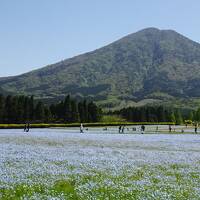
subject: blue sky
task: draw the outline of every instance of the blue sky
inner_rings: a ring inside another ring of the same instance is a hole
[[[0,76],[16,75],[22,73],[48,65],[70,57],[96,49],[114,41],[126,35],[148,27],[156,27],[162,29],[173,29],[195,41],[200,42],[200,1],[198,0],[112,0],[0,0]]]

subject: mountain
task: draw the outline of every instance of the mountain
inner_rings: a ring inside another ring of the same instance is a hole
[[[88,97],[93,99],[104,107],[121,107],[129,105],[139,105],[148,103],[166,101],[166,100],[200,98],[200,44],[193,41],[172,30],[161,30],[154,28],[148,28],[129,35],[115,42],[97,50],[74,57],[18,76],[4,78],[0,78],[0,90],[13,93],[34,95],[40,98],[60,98],[66,94],[70,93],[78,97]]]

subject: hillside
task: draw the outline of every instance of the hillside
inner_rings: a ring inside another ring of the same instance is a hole
[[[155,102],[168,101],[172,101],[176,99],[200,98],[200,44],[197,43],[171,30],[161,30],[154,28],[149,28],[129,35],[111,44],[97,50],[68,59],[62,61],[28,73],[17,76],[0,79],[0,90],[13,93],[24,94],[33,94],[40,98],[59,98],[69,93],[79,97],[90,97],[96,101],[104,107],[121,107],[129,105],[138,105]]]

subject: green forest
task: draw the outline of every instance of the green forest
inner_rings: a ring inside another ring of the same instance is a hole
[[[141,107],[130,107],[122,109],[109,114],[114,114],[119,115],[128,121],[133,122],[151,122],[155,123],[160,122],[172,122],[175,124],[182,124],[186,122],[199,122],[200,120],[200,108],[196,111],[185,112],[184,109],[179,109],[170,107],[158,106],[145,106]]]
[[[12,96],[10,95],[6,96],[0,95],[0,124],[10,124],[15,123],[17,124],[30,122],[31,123],[75,123],[79,122],[90,123],[102,121],[102,116],[118,116],[128,122],[150,122],[154,123],[163,122],[172,122],[176,124],[180,124],[185,123],[186,120],[198,122],[200,121],[200,107],[198,110],[185,113],[184,110],[170,107],[158,106],[129,107],[117,111],[104,113],[101,108],[91,101],[83,100],[79,101],[73,98],[69,95],[64,98],[64,100],[58,102],[53,104],[46,104],[43,102],[36,99],[32,96]]]
[[[129,121],[140,122],[173,122],[177,124],[182,124],[183,122],[183,117],[181,111],[177,109],[173,109],[161,106],[146,106],[144,107],[131,107],[120,110],[119,113],[121,115],[126,119]]]
[[[12,96],[10,95],[6,96],[0,95],[0,123],[23,123],[27,122],[36,123],[46,123],[53,122],[60,123],[67,122],[65,123],[82,122],[99,122],[101,115],[101,110],[92,102],[88,102],[85,100],[79,102],[68,95],[64,100],[58,103],[49,105],[44,104],[42,101],[35,100],[33,96],[30,97],[26,96]]]

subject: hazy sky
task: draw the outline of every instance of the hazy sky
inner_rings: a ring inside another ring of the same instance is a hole
[[[82,53],[90,51],[103,46],[131,33],[135,32],[141,29],[149,27],[155,27],[163,29],[173,29],[182,34],[200,43],[200,0],[0,0],[0,76],[14,75],[29,71]]]

